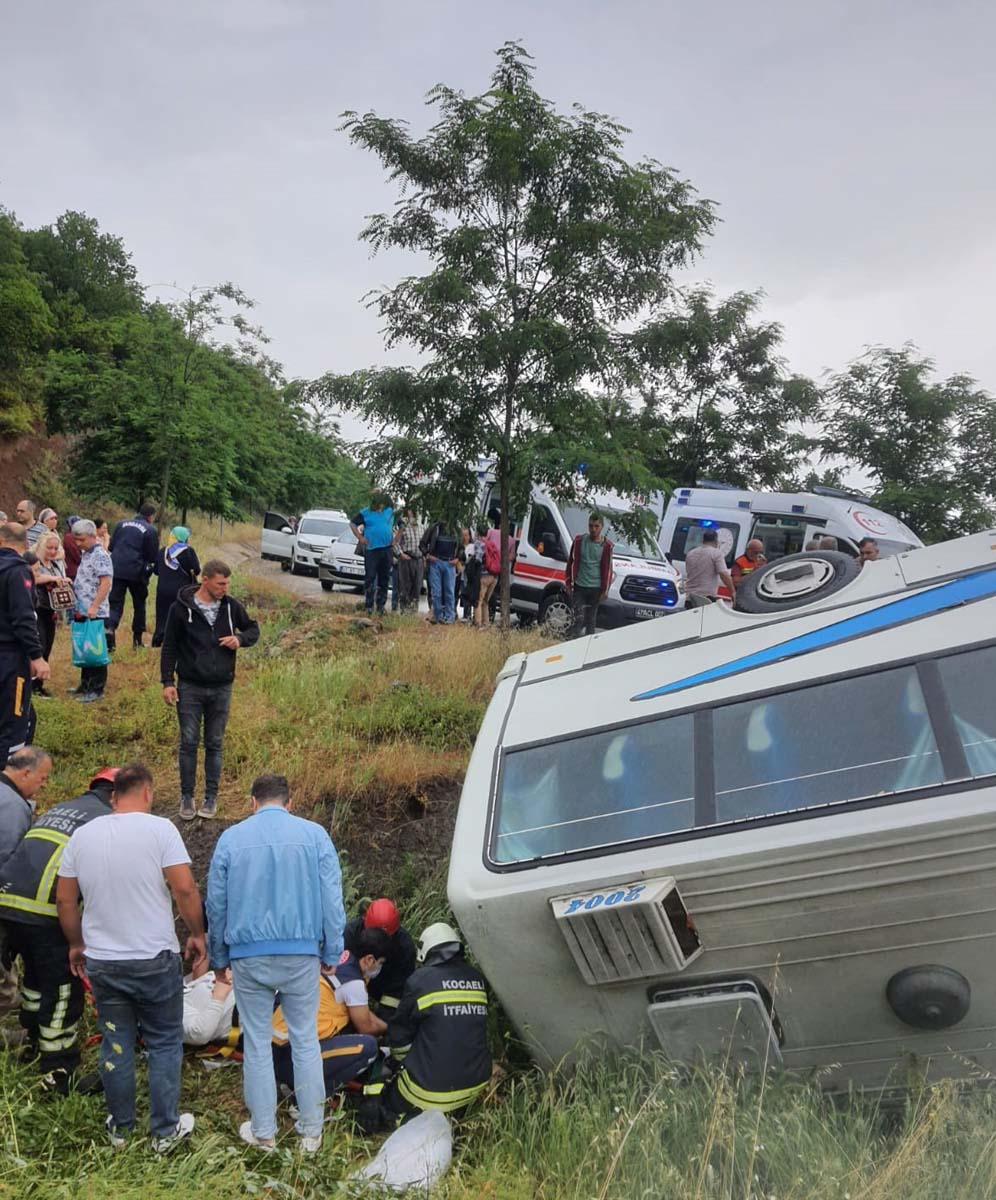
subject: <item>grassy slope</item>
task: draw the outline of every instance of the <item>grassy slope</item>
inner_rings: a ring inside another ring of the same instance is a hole
[[[813,1087],[784,1083],[732,1085],[706,1076],[680,1079],[658,1057],[647,1055],[608,1065],[589,1064],[569,1081],[552,1081],[529,1072],[507,1074],[463,1129],[454,1166],[439,1196],[556,1200],[737,1197],[969,1200],[996,1195],[996,1155],[992,1100],[982,1093],[962,1099],[945,1087],[918,1096],[904,1113],[883,1115],[864,1103],[834,1109]],[[264,620],[261,646],[243,655],[227,743],[223,812],[238,817],[250,779],[260,770],[280,768],[290,775],[301,810],[331,818],[334,837],[356,837],[376,812],[389,822],[396,797],[423,796],[432,805],[435,786],[459,774],[505,649],[497,638],[462,629],[431,629],[416,621],[388,621],[383,633],[355,628],[354,602],[344,597],[332,611],[316,611],[273,587],[239,578],[234,588]],[[117,1154],[104,1145],[100,1100],[49,1101],[40,1096],[32,1074],[0,1052],[0,1197],[231,1197],[258,1194],[301,1197],[326,1193],[376,1146],[353,1136],[347,1120],[334,1124],[318,1159],[304,1162],[289,1149],[270,1160],[242,1151],[235,1135],[242,1113],[237,1069],[207,1072],[193,1060],[185,1067],[184,1104],[198,1116],[197,1136],[165,1162],[154,1160],[144,1142]],[[112,666],[108,701],[85,708],[60,698],[43,706],[40,740],[58,750],[48,803],[79,791],[94,766],[140,756],[158,771],[160,802],[175,805],[175,719],[160,700],[155,655],[123,649]],[[397,863],[397,884],[413,927],[440,910],[444,846],[437,847],[434,870],[425,861]],[[61,631],[54,664],[58,692],[72,681],[67,639]],[[540,644],[524,637],[512,649]],[[363,889],[354,871],[349,890]]]

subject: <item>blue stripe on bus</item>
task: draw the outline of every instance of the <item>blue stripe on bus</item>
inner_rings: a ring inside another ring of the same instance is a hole
[[[634,696],[631,700],[638,701],[666,695],[835,645],[849,639],[866,636],[904,623],[918,620],[954,606],[981,600],[996,594],[996,569],[987,569],[902,598],[862,614],[844,619],[814,631]]]

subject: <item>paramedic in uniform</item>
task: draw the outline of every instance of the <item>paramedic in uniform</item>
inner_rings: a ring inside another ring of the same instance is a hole
[[[30,742],[34,726],[31,678],[44,682],[50,675],[50,667],[42,655],[42,646],[33,601],[33,578],[31,569],[22,557],[27,549],[27,539],[24,527],[16,523],[0,523],[0,772],[5,767],[10,753]]]
[[[326,1099],[367,1069],[379,1056],[377,1038],[387,1031],[386,1023],[370,1011],[367,984],[378,976],[388,953],[389,938],[381,929],[362,929],[354,942],[356,952],[346,949],[332,972],[323,972],[319,982],[319,1001],[317,1023]],[[278,1082],[293,1091],[293,1063],[288,1031],[282,1010],[278,1006],[273,1017],[274,1068]]]
[[[390,899],[382,897],[372,901],[363,913],[347,922],[344,932],[345,949],[358,953],[358,938],[364,929],[378,929],[386,933],[389,943],[384,963],[378,975],[367,981],[367,992],[375,1007],[387,1018],[397,1009],[405,983],[416,967],[416,947],[410,935],[401,925],[397,907]]]
[[[492,1065],[487,1036],[488,999],[483,975],[467,963],[458,933],[446,923],[435,923],[422,932],[418,949],[419,967],[406,983],[398,1009],[388,1025],[387,1040],[394,1061],[401,1063],[399,1072],[380,1094],[363,1104],[359,1114],[360,1126],[368,1132],[392,1128],[399,1119],[427,1110],[450,1112],[463,1109],[481,1094],[491,1078]]]

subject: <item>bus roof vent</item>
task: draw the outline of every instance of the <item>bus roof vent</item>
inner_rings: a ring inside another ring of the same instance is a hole
[[[701,953],[702,948],[695,926],[686,909],[673,876],[610,886],[598,891],[555,898],[550,901],[554,916],[584,980],[589,984],[601,984],[672,973],[683,969]]]

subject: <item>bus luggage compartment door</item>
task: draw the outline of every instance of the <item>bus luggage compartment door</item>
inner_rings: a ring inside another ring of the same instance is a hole
[[[724,1067],[741,1065],[752,1073],[782,1066],[780,1028],[764,994],[753,980],[741,979],[654,991],[647,1011],[649,1022],[663,1049],[672,1060],[686,1063],[703,1062]]]

